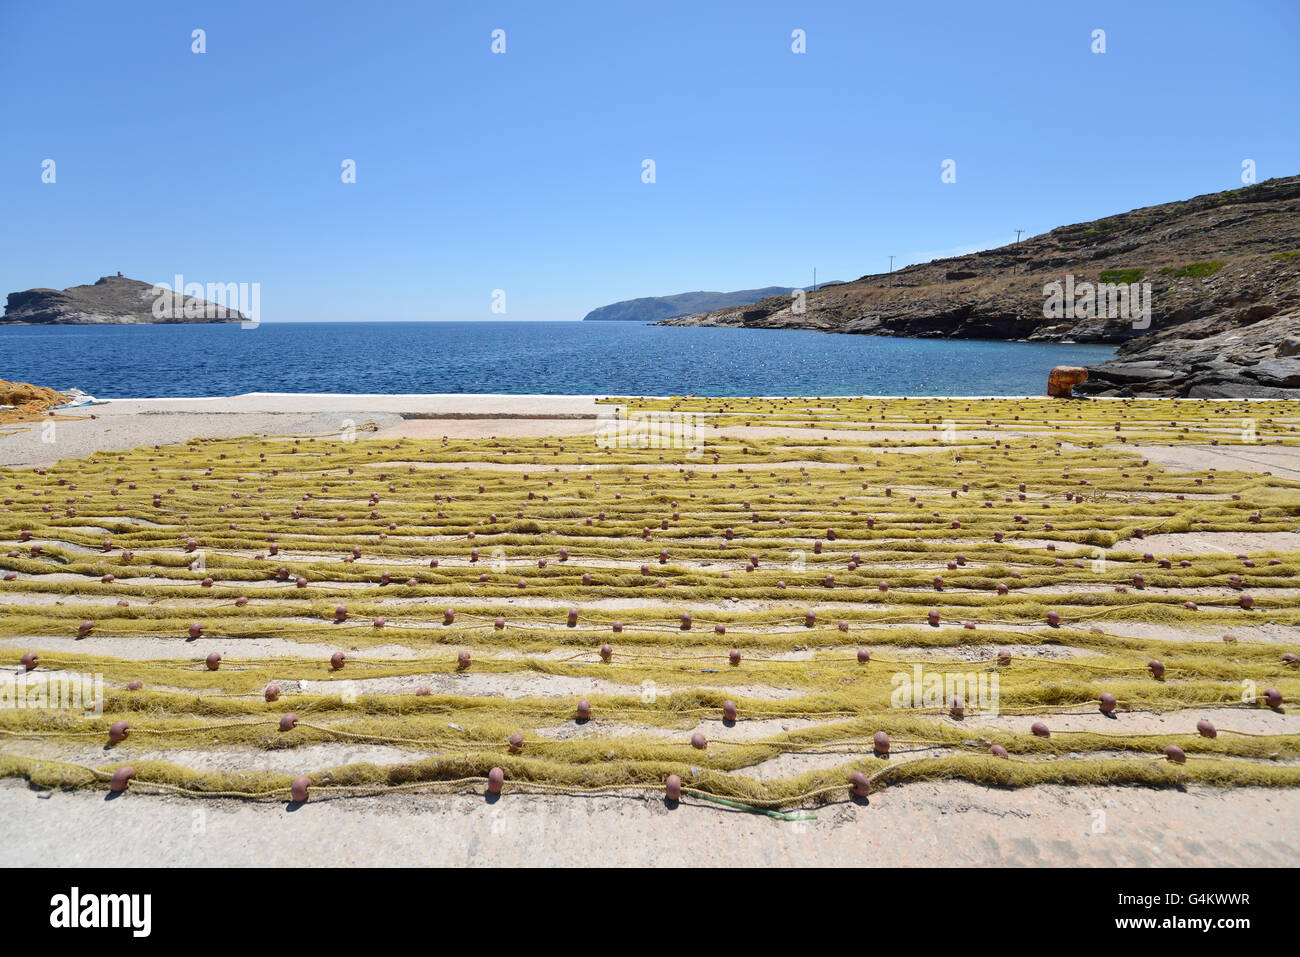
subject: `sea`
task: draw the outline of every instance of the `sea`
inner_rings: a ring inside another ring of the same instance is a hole
[[[1112,346],[1099,345],[893,338],[800,331],[656,326],[634,322],[435,321],[429,322],[262,323],[249,329],[237,324],[82,326],[0,326],[0,378],[66,389],[78,388],[98,398],[193,397],[231,395],[251,392],[389,394],[414,393],[752,396],[757,395],[880,395],[1003,396],[1044,394],[1052,366],[1098,364],[1114,354]]]

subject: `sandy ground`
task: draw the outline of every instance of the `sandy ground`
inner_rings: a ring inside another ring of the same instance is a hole
[[[446,865],[615,865],[774,866],[786,865],[1295,866],[1300,835],[1300,792],[1268,789],[1040,787],[1003,791],[961,781],[927,782],[884,790],[863,803],[845,801],[817,809],[815,821],[781,821],[691,801],[670,809],[660,798],[571,798],[509,793],[491,802],[483,794],[411,795],[312,801],[302,806],[185,799],[133,791],[113,799],[97,791],[47,792],[10,779],[0,782],[0,846],[9,865],[232,865],[327,866]],[[392,438],[576,435],[593,432],[610,407],[597,405],[593,396],[344,396],[251,394],[232,398],[127,400],[77,411],[97,418],[57,423],[52,435],[40,424],[0,438],[0,465],[40,465],[101,451],[208,436],[334,434],[353,427],[362,435]],[[1182,470],[1241,469],[1300,479],[1300,457],[1293,448],[1127,446],[1159,465]],[[1148,537],[1144,548],[1160,554],[1209,554],[1264,547],[1295,550],[1296,533],[1275,533],[1276,540],[1191,534]],[[89,639],[75,644],[76,652],[111,652],[123,658],[164,656],[162,639]],[[1221,727],[1261,732],[1260,722],[1292,724],[1293,717],[1236,710],[1214,715]],[[1215,633],[1132,623],[1111,628],[1115,633],[1216,641]],[[1268,624],[1236,631],[1243,641],[1291,642],[1297,630]],[[753,426],[729,434],[817,436],[821,431]],[[830,438],[919,438],[920,432],[882,432],[829,432]],[[300,751],[262,753],[258,759],[276,767],[314,757]],[[248,651],[269,655],[301,653],[301,646],[269,640]],[[1058,728],[1091,728],[1106,719],[1090,714],[1057,718]],[[198,658],[221,641],[207,638],[167,652]],[[410,756],[394,748],[356,750],[378,764]],[[507,688],[494,678],[488,693],[546,693],[541,687]],[[30,648],[68,649],[67,639],[26,639]],[[1130,715],[1121,717],[1135,731],[1154,719]],[[815,761],[817,755],[783,755],[781,759]],[[567,679],[591,688],[600,679]]]
[[[1197,786],[1186,791],[1050,786],[1003,791],[962,782],[924,783],[818,809],[814,820],[783,821],[687,801],[671,809],[660,799],[554,798],[508,793],[491,802],[481,794],[318,800],[299,806],[180,799],[129,792],[116,800],[94,792],[37,793],[21,782],[0,782],[0,834],[6,863],[16,866],[492,866],[946,866],[1295,866],[1300,820],[1294,793],[1261,789],[1222,791]]]

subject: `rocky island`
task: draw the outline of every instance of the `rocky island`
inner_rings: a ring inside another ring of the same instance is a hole
[[[787,294],[752,303],[664,321],[660,325],[796,329],[885,336],[1116,343],[1116,357],[1089,369],[1089,380],[1075,391],[1095,395],[1142,395],[1205,398],[1300,396],[1300,175],[1061,227],[1019,243],[861,278],[806,294],[802,304]],[[1112,296],[1094,309],[1103,289]]]
[[[243,314],[220,303],[194,297],[178,295],[170,296],[167,310],[155,310],[159,297],[157,285],[119,276],[100,277],[94,284],[75,286],[62,290],[38,288],[8,294],[5,312],[0,318],[0,323],[32,325],[75,324],[114,324],[239,322],[247,320]]]

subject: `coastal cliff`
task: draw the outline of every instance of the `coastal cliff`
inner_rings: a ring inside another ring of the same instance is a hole
[[[154,315],[154,305],[158,298],[153,284],[118,276],[101,277],[93,284],[76,286],[63,290],[36,288],[8,294],[5,312],[0,321],[4,324],[129,324],[238,322],[246,319],[242,314],[221,304],[192,297],[174,296],[175,305],[165,317],[159,318]]]
[[[1090,381],[1075,391],[1092,394],[1215,397],[1296,395],[1300,381],[1300,175],[1061,227],[1015,244],[874,275],[806,294],[803,307],[789,295],[660,322],[669,326],[723,326],[910,337],[1113,343],[1119,347],[1114,359],[1090,368]],[[1133,295],[1133,306],[1145,305],[1148,312],[1083,308],[1067,297],[1063,308],[1051,310],[1047,290],[1054,282],[1070,292],[1097,291],[1100,283]]]

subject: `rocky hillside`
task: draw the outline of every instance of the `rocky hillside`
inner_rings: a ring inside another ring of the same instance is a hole
[[[1300,387],[1300,361],[1295,344],[1300,332],[1300,179],[1299,175],[1058,228],[1015,244],[866,277],[808,294],[802,314],[789,296],[774,296],[753,304],[668,320],[664,325],[802,329],[891,336],[1117,343],[1117,358],[1090,370],[1090,382],[1076,391],[1116,395],[1140,394],[1202,397],[1291,395]],[[1087,295],[1099,283],[1134,285],[1132,305],[1140,303],[1149,283],[1149,319],[1091,314]],[[1046,316],[1050,283],[1075,292],[1074,308]]]
[[[152,284],[117,276],[99,278],[94,284],[77,286],[62,290],[39,288],[10,293],[0,323],[15,324],[122,324],[232,322],[244,320],[244,316],[219,304],[196,298],[179,296],[171,315],[160,318],[154,315],[154,305],[158,298]]]

